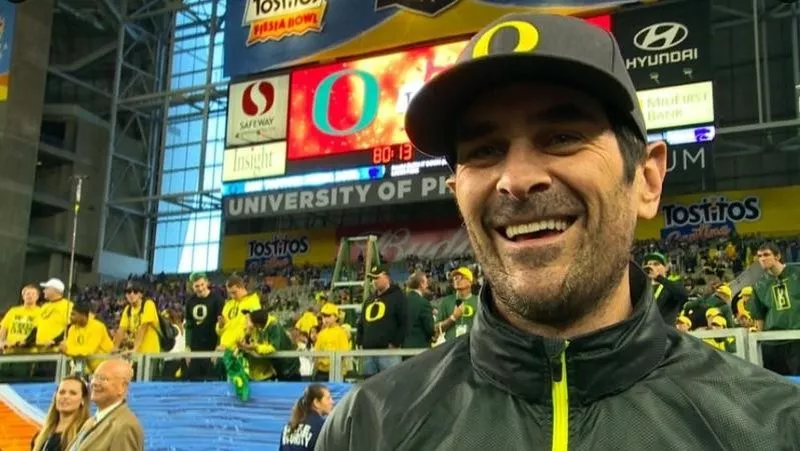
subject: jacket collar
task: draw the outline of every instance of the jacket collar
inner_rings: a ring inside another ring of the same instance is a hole
[[[630,284],[634,310],[631,317],[615,325],[571,340],[566,350],[567,376],[570,404],[585,404],[627,389],[650,373],[664,358],[667,347],[666,326],[655,305],[651,285],[642,270],[634,264],[630,264]],[[546,338],[527,334],[509,325],[494,311],[491,290],[487,284],[481,292],[479,311],[469,337],[471,362],[476,371],[501,388],[532,402],[551,403],[551,370],[565,344],[564,340]]]

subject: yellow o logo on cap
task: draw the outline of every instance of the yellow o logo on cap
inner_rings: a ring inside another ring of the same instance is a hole
[[[473,48],[472,55],[473,58],[486,57],[489,53],[489,48],[491,41],[497,33],[499,31],[504,28],[514,28],[518,33],[518,43],[512,51],[514,53],[533,51],[537,46],[539,41],[539,33],[537,29],[533,24],[523,21],[508,21],[497,24],[485,32],[476,42]]]

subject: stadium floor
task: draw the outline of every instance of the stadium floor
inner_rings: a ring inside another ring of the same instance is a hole
[[[277,449],[281,431],[288,418],[293,404],[302,393],[307,383],[256,383],[252,385],[251,400],[242,403],[235,397],[229,384],[220,382],[199,383],[153,382],[132,385],[128,401],[146,431],[146,450],[224,450]],[[0,385],[0,448],[4,451],[29,451],[31,438],[41,423],[55,388],[53,383]],[[328,384],[334,398],[338,401],[349,389],[351,384]],[[800,377],[794,377],[794,381],[800,384]]]

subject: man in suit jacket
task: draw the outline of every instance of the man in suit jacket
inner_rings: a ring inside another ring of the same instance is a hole
[[[421,271],[415,271],[410,277],[407,283],[407,287],[411,290],[407,294],[408,330],[403,348],[430,348],[434,332],[434,322],[431,303],[424,296],[428,289],[428,279],[425,273]]]
[[[70,451],[143,451],[144,447],[144,433],[139,421],[127,405],[126,400],[129,385],[133,377],[133,371],[130,363],[121,359],[102,362],[95,371],[91,385],[91,398],[97,407],[97,412],[84,423],[75,440],[69,447]]]

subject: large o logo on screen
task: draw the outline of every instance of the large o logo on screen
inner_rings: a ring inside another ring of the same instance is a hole
[[[272,84],[267,81],[260,81],[248,85],[243,92],[241,100],[241,110],[248,116],[262,115],[268,112],[274,104],[275,98],[275,90]],[[254,90],[255,88],[260,95],[254,97]]]
[[[370,73],[361,70],[345,69],[329,75],[319,84],[314,95],[312,110],[312,119],[316,128],[327,135],[338,136],[347,136],[358,132],[366,128],[373,122],[377,115],[380,99],[380,88],[378,82]],[[328,116],[333,86],[336,81],[348,75],[358,76],[364,84],[364,106],[359,119],[352,127],[340,130],[333,127]]]

